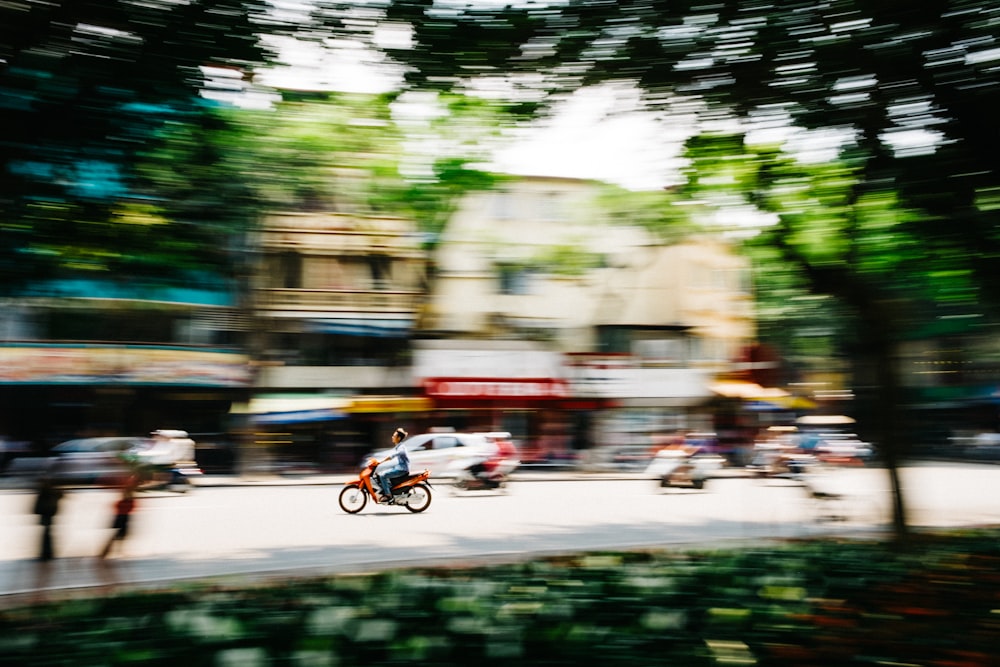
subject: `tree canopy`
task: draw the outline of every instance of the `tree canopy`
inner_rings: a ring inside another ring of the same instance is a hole
[[[65,271],[119,271],[125,274],[162,273],[186,269],[186,259],[203,259],[212,220],[204,218],[209,208],[187,218],[188,227],[163,225],[149,210],[136,165],[162,139],[179,134],[181,125],[191,134],[220,121],[206,117],[207,103],[199,94],[211,84],[212,72],[224,69],[246,71],[270,57],[258,36],[278,26],[268,23],[266,0],[151,0],[140,2],[93,0],[13,0],[0,6],[0,230],[3,235],[0,258],[5,291],[29,281],[58,276]],[[212,150],[201,142],[192,164],[210,162]],[[146,256],[163,252],[172,255],[166,262],[150,262]]]
[[[918,3],[889,0],[781,1],[763,4],[729,0],[710,4],[659,0],[571,0],[559,3],[457,4],[422,0],[391,0],[383,18],[411,28],[411,44],[389,50],[405,67],[409,86],[454,89],[490,83],[529,105],[548,103],[584,86],[615,82],[638,87],[647,109],[663,114],[696,114],[704,120],[739,119],[748,127],[783,125],[837,131],[862,167],[861,188],[896,190],[908,205],[925,211],[918,225],[920,237],[943,241],[965,251],[981,284],[993,291],[1000,289],[996,267],[1000,245],[996,222],[1000,177],[995,158],[1000,146],[1000,131],[991,113],[1000,99],[1000,8],[982,0],[936,0]]]

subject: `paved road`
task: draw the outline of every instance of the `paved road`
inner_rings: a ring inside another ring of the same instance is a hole
[[[703,491],[658,488],[650,479],[603,477],[534,476],[512,483],[507,493],[458,492],[439,484],[429,511],[415,516],[400,508],[370,505],[358,515],[345,515],[336,504],[342,478],[282,480],[207,479],[191,494],[143,493],[125,556],[105,562],[93,557],[109,534],[110,510],[116,494],[105,490],[71,491],[58,517],[58,559],[43,567],[33,560],[41,532],[31,511],[32,493],[13,490],[0,493],[0,603],[13,603],[35,594],[103,586],[146,585],[169,580],[225,576],[261,577],[268,574],[367,571],[413,564],[486,559],[511,560],[530,554],[607,549],[710,544],[844,532],[863,533],[884,529],[887,518],[886,473],[879,469],[847,469],[817,478],[816,485],[842,495],[838,501],[814,501],[799,484],[786,480],[758,480],[737,477],[715,480]],[[1000,467],[985,465],[925,464],[904,470],[914,526],[946,526],[1000,523]],[[830,513],[847,520],[826,521]]]

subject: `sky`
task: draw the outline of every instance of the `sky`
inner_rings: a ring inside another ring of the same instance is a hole
[[[696,131],[689,119],[673,118],[668,122],[636,110],[638,93],[621,87],[605,86],[595,90],[580,91],[549,121],[541,122],[529,130],[519,130],[510,145],[494,153],[492,164],[485,167],[512,174],[597,179],[637,190],[660,189],[680,182],[683,162],[679,157],[683,142]],[[400,70],[380,55],[343,41],[335,53],[319,45],[289,38],[272,37],[283,65],[263,73],[259,79],[265,86],[375,93],[391,90],[401,78]],[[838,151],[852,137],[835,131],[802,132],[773,126],[761,132],[750,131],[747,139],[783,143],[788,150],[804,161],[834,160]],[[887,143],[898,153],[931,153],[943,139],[925,128],[886,136]],[[405,47],[410,38],[408,31],[388,25],[376,30],[375,40],[384,46]],[[290,19],[305,11],[312,0],[274,0],[276,11],[289,12]]]
[[[598,90],[581,91],[550,120],[529,129],[519,130],[510,145],[495,153],[491,167],[500,172],[523,175],[597,179],[635,190],[659,189],[678,182],[681,162],[678,158],[682,143],[690,134],[690,127],[680,123],[669,126],[639,112],[629,112],[638,98],[634,92],[620,89],[605,88]],[[319,46],[286,40],[281,45],[281,58],[287,64],[262,74],[257,78],[262,85],[300,89],[322,89],[375,93],[390,90],[398,77],[382,63],[369,65],[324,53]]]

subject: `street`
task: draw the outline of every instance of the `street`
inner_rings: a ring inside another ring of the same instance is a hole
[[[458,492],[444,482],[435,485],[433,503],[424,514],[412,514],[401,508],[370,504],[356,516],[343,513],[336,502],[341,486],[307,484],[199,487],[187,494],[141,493],[123,556],[104,561],[94,558],[110,535],[114,490],[71,490],[63,500],[55,525],[56,560],[44,566],[35,562],[41,530],[32,511],[33,493],[14,489],[0,491],[0,595],[25,594],[37,589],[149,583],[174,579],[287,572],[350,572],[469,559],[512,559],[529,554],[625,548],[718,545],[737,540],[797,537],[841,532],[862,533],[886,527],[889,506],[887,473],[879,468],[843,468],[816,476],[815,488],[837,495],[831,500],[814,500],[800,483],[782,479],[731,478],[711,480],[704,490],[659,488],[653,480],[636,478],[534,481],[527,472],[504,492]],[[1000,468],[991,465],[926,463],[903,469],[912,526],[939,527],[1000,523]]]

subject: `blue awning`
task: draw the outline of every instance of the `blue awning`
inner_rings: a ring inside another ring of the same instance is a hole
[[[387,319],[332,318],[328,319],[315,319],[307,320],[306,326],[309,331],[317,333],[390,338],[405,338],[409,336],[414,326],[414,322],[412,318],[398,319]]]
[[[335,410],[303,410],[301,411],[270,413],[253,415],[249,418],[251,423],[260,425],[267,424],[287,424],[329,421],[346,418],[347,414],[343,412]]]
[[[98,279],[65,279],[35,282],[23,290],[21,295],[31,297],[46,297],[117,300],[149,301],[167,303],[227,307],[234,307],[236,303],[236,292],[233,286],[223,279],[206,274],[192,274],[188,285],[147,284],[140,281],[117,281]]]
[[[248,404],[235,404],[231,410],[231,414],[246,414],[251,424],[287,424],[317,422],[345,419],[347,415],[345,408],[350,405],[350,400],[338,397],[308,394],[279,394],[254,397]]]

